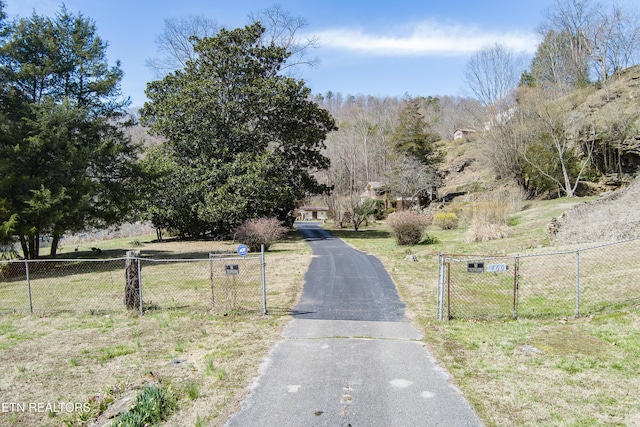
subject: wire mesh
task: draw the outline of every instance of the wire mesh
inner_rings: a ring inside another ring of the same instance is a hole
[[[0,312],[29,312],[36,313],[59,312],[88,312],[93,313],[121,311],[126,309],[127,278],[125,272],[126,258],[95,260],[0,260]],[[212,256],[207,259],[157,259],[135,258],[140,281],[136,285],[136,308],[140,308],[139,300],[143,301],[141,312],[152,309],[172,309],[181,308],[256,311],[267,311],[262,288],[264,277],[262,255],[252,256],[242,257],[224,257]],[[236,266],[235,270],[229,270],[227,266]]]
[[[218,310],[233,311],[250,307],[254,307],[262,301],[262,289],[261,258],[258,256],[246,256],[244,257],[211,257],[211,275],[212,297],[213,306]]]
[[[12,311],[17,312],[30,311],[40,313],[85,311],[94,312],[122,310],[124,283],[123,278],[124,258],[102,260],[48,260],[4,261],[0,262],[0,311]]]
[[[579,251],[578,257],[580,273],[579,279],[580,291],[578,296],[579,300],[580,314],[588,314],[625,304],[640,302],[640,239],[624,242],[618,245],[608,245],[595,247],[585,251]]]
[[[475,256],[459,256],[449,259],[446,264],[445,277],[447,283],[445,291],[446,299],[446,312],[448,318],[475,317],[503,317],[512,316],[514,311],[514,279],[511,270],[513,266],[508,264],[509,258],[502,258]]]
[[[481,318],[575,316],[587,315],[616,306],[640,301],[639,273],[640,238],[626,241],[589,247],[563,252],[496,257],[477,255],[440,255],[440,265],[438,318]]]

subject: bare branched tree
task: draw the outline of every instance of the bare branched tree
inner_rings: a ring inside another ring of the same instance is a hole
[[[640,52],[640,20],[637,13],[629,12],[614,4],[610,9],[601,8],[597,10],[596,19],[590,29],[590,47],[589,51],[597,77],[602,82],[606,82],[611,76],[633,64]]]
[[[567,94],[572,90],[584,83],[584,72],[576,72],[576,65],[573,59],[573,55],[571,51],[568,33],[554,30],[545,30],[546,32],[542,34],[543,40],[539,45],[531,64],[531,72],[535,80],[535,85],[543,89],[553,96],[562,96]]]
[[[592,0],[556,0],[555,4],[546,11],[547,22],[542,25],[542,32],[545,33],[549,30],[554,30],[561,34],[565,34],[570,48],[570,67],[574,75],[572,79],[579,84],[588,81],[589,39],[589,35],[592,31],[593,24],[596,20],[596,16],[599,6]]]
[[[482,102],[484,106],[488,106],[497,104],[508,98],[513,92],[517,88],[521,73],[520,65],[522,65],[513,51],[509,50],[506,46],[497,43],[493,45],[485,47],[473,55],[468,62],[465,77],[467,85],[474,97]]]
[[[592,132],[594,136],[584,147],[577,147],[573,142],[574,138],[570,130],[570,113],[564,104],[556,100],[549,100],[540,90],[534,90],[529,92],[527,99],[521,101],[521,108],[526,109],[530,118],[528,132],[532,136],[523,157],[526,163],[541,175],[553,183],[568,197],[574,196],[579,183],[583,178],[588,166],[591,162],[595,144],[595,130]]]
[[[561,80],[573,88],[582,86],[590,82],[590,70],[601,82],[606,83],[609,78],[617,72],[634,64],[640,57],[640,16],[637,11],[624,8],[608,2],[602,3],[595,0],[556,0],[553,6],[546,10],[546,20],[539,29],[545,40],[537,52],[532,68],[537,66],[538,70],[532,70],[538,79],[547,77],[540,70],[547,72],[552,65],[561,65],[560,73],[555,73],[557,83]],[[541,69],[542,64],[545,68]]]
[[[434,168],[427,165],[409,156],[399,155],[394,158],[392,167],[386,178],[387,187],[391,194],[398,196],[403,200],[411,200],[420,208],[420,199],[430,194],[433,188],[440,185],[440,180]]]
[[[214,36],[221,28],[216,21],[202,16],[192,16],[177,18],[170,18],[165,20],[163,32],[156,39],[158,57],[146,59],[145,65],[154,72],[156,78],[161,78],[171,72],[184,67],[187,61],[195,59],[194,44],[195,39]]]
[[[191,16],[166,19],[163,31],[156,39],[157,51],[157,56],[146,60],[145,65],[153,71],[156,78],[161,78],[171,72],[184,67],[187,61],[194,59],[196,55],[193,48],[195,40],[216,35],[221,28],[217,21],[203,16]],[[308,25],[303,17],[295,17],[277,5],[249,15],[249,24],[260,22],[265,29],[262,44],[267,45],[273,44],[285,48],[291,55],[280,71],[285,70],[291,74],[295,74],[302,65],[312,66],[318,63],[318,58],[310,56],[310,51],[318,47],[317,37],[301,35],[301,31]]]
[[[302,17],[295,17],[278,5],[275,5],[270,8],[249,15],[250,23],[260,22],[266,29],[262,43],[266,45],[271,44],[286,48],[291,55],[283,68],[294,74],[297,72],[300,66],[315,66],[318,62],[317,57],[310,56],[310,51],[318,47],[318,39],[314,36],[301,35],[300,32],[308,25],[306,20]]]
[[[473,112],[479,119],[478,114],[486,114],[490,122],[503,120],[506,113],[511,107],[515,98],[515,93],[522,73],[525,67],[521,58],[503,45],[497,43],[485,47],[472,56],[468,62],[465,77],[466,87],[471,91],[471,96],[479,101],[484,110]]]
[[[487,163],[493,168],[496,178],[501,179],[513,180],[516,183],[524,190],[528,190],[528,184],[525,174],[525,167],[523,158],[526,147],[531,137],[531,135],[527,126],[526,112],[518,108],[508,122],[498,124],[492,127],[487,131],[481,134],[483,145],[482,155]]]

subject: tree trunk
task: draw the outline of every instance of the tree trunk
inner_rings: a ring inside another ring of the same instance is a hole
[[[574,196],[574,188],[571,184],[570,178],[568,173],[567,168],[563,160],[561,160],[562,162],[562,166],[563,176],[565,183],[564,188],[566,195],[566,196],[570,198]]]
[[[125,268],[125,278],[126,282],[125,287],[125,304],[127,309],[131,310],[136,309],[140,309],[141,298],[140,297],[140,288],[139,275],[140,263],[138,258],[141,252],[137,250],[133,250],[126,253]]]
[[[50,254],[51,258],[56,256],[60,238],[60,233],[56,232],[54,232],[52,238],[51,246],[50,250]]]
[[[28,254],[27,259],[37,259],[39,255],[39,233],[30,233],[28,236],[28,241],[27,239],[28,247]]]
[[[26,238],[26,236],[22,234],[20,234],[19,239],[20,237],[20,242],[23,253],[23,255],[25,259],[29,259],[29,250]]]

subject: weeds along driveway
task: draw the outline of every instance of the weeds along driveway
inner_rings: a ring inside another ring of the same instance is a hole
[[[421,335],[405,318],[405,306],[399,299],[394,284],[380,262],[374,257],[355,250],[313,223],[298,223],[298,228],[312,248],[314,257],[309,267],[301,300],[292,312],[293,319],[283,332],[284,340],[279,342],[264,361],[241,410],[228,420],[227,426],[259,425],[264,426],[405,426],[477,426],[481,424],[473,410],[461,394],[448,380],[448,374],[438,366],[420,341]]]

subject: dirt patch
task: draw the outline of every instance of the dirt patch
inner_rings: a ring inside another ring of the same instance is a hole
[[[579,331],[572,327],[563,326],[558,328],[548,329],[543,329],[532,339],[531,344],[536,348],[542,350],[545,354],[562,355],[581,354],[594,356],[601,355],[606,353],[609,346],[610,345],[597,338]]]
[[[562,215],[557,220],[557,229],[556,238],[559,245],[583,243],[608,242],[630,239],[640,236],[640,180],[636,179],[626,188],[605,193],[601,198],[593,202],[585,203],[576,206]]]

